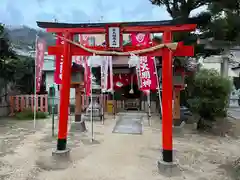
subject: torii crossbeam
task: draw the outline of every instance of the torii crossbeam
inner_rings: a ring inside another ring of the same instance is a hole
[[[147,22],[136,22],[114,23],[95,23],[73,24],[63,23],[41,22],[37,22],[38,26],[47,30],[47,32],[56,33],[60,37],[65,37],[60,40],[57,38],[56,46],[50,46],[48,49],[49,54],[63,59],[62,85],[61,89],[60,106],[59,131],[58,136],[57,151],[66,151],[68,112],[69,100],[70,78],[71,60],[73,55],[86,56],[90,56],[94,54],[69,42],[73,39],[73,34],[105,34],[106,38],[106,47],[86,47],[92,50],[105,51],[110,51],[127,52],[135,50],[142,50],[151,47],[151,46],[142,47],[128,46],[123,47],[122,36],[125,33],[157,33],[162,32],[163,34],[162,43],[166,44],[168,43],[172,43],[173,33],[176,32],[193,31],[197,28],[195,24],[179,24],[174,21],[151,21]],[[186,46],[179,42],[176,50],[169,49],[165,45],[162,49],[157,49],[153,51],[139,54],[141,56],[162,56],[162,106],[162,145],[163,161],[169,163],[173,163],[173,158],[172,127],[173,123],[172,120],[173,78],[172,76],[173,72],[172,68],[173,56],[194,56],[194,48],[191,46]]]

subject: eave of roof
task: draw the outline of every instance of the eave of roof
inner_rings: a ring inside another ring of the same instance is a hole
[[[67,23],[49,22],[43,22],[37,21],[37,23],[38,27],[43,28],[97,28],[106,27],[106,25],[122,24],[120,25],[123,27],[142,26],[171,26],[182,25],[182,23],[176,19],[174,20],[156,21],[149,21],[131,22],[118,22],[100,23]],[[194,24],[195,18],[189,18],[186,22],[186,24]]]
[[[235,70],[240,69],[240,66],[235,66],[237,67],[233,67],[230,69]]]

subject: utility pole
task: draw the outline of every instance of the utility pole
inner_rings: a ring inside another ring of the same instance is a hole
[[[221,65],[221,69],[220,73],[222,77],[226,77],[227,78],[228,77],[229,67],[229,57],[228,59],[227,55],[223,54],[222,59]]]

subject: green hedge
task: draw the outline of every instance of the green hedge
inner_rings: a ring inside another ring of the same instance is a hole
[[[230,80],[221,76],[220,75],[216,70],[212,69],[208,70],[209,69],[203,69],[198,72],[197,72],[193,82],[192,89],[193,87],[191,96],[188,100],[188,103],[191,110],[196,113],[200,115],[200,117],[206,120],[215,120],[215,117],[222,116],[226,115],[227,107],[228,107],[229,95],[230,94],[232,85]]]

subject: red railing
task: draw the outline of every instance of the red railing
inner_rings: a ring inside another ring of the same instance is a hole
[[[10,96],[10,115],[14,115],[15,112],[20,112],[26,109],[32,109],[33,112],[34,110],[35,96],[33,95],[18,95],[14,96]],[[44,95],[37,95],[36,98],[36,109],[37,111],[48,112],[48,95],[46,94]]]

